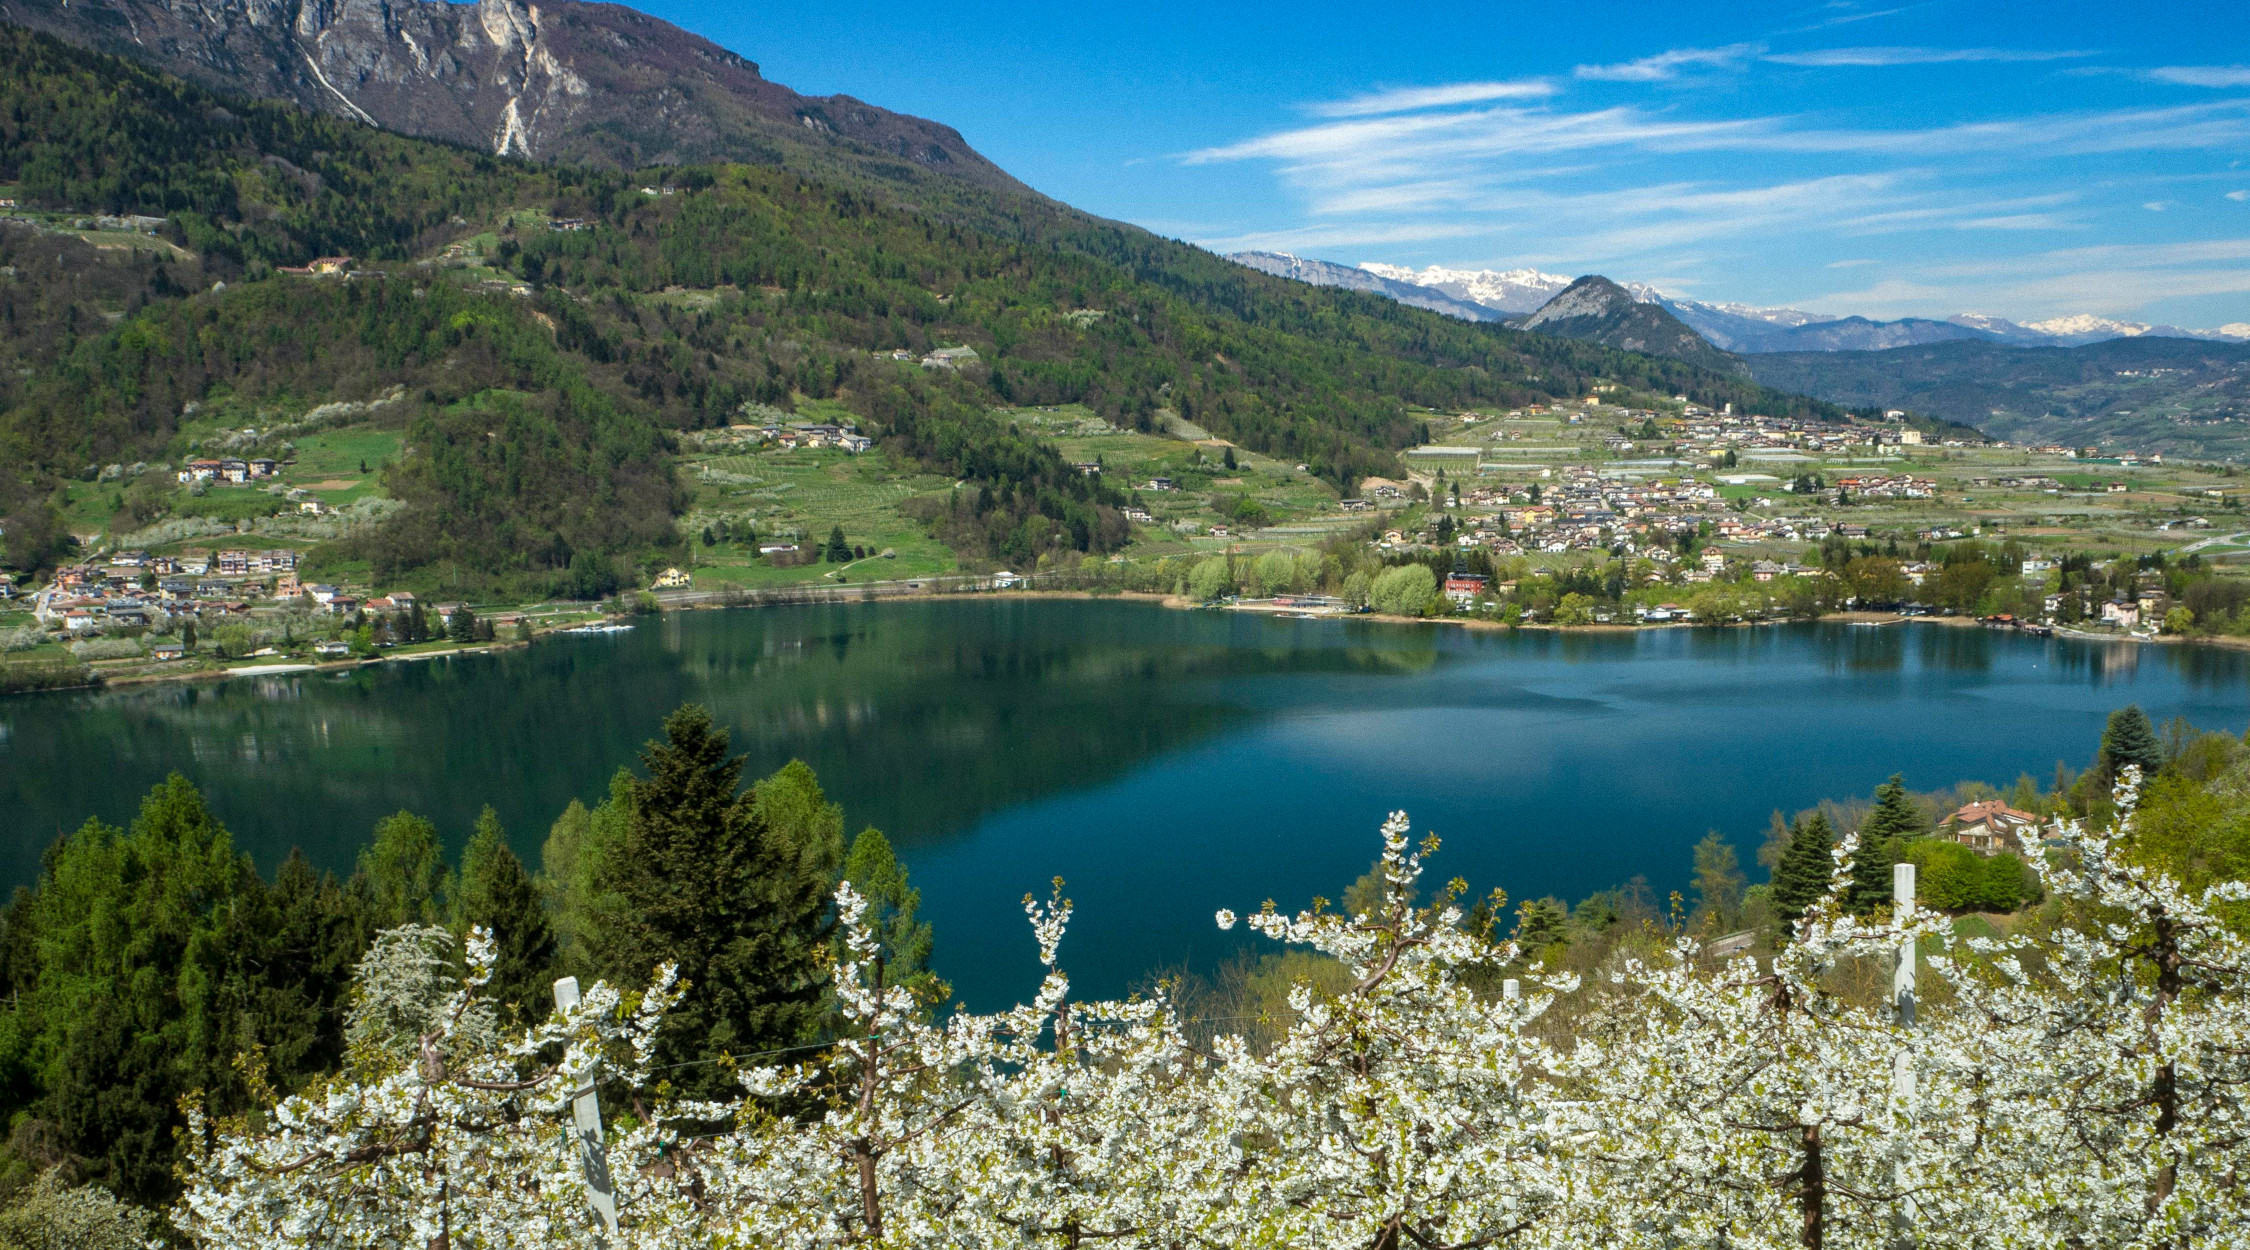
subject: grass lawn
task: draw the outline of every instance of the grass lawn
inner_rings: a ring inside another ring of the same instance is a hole
[[[289,486],[311,490],[322,503],[337,507],[346,506],[364,496],[380,494],[377,475],[384,464],[397,458],[403,441],[400,433],[364,427],[349,427],[309,435],[295,440],[295,460],[281,472],[279,480]]]
[[[92,534],[107,530],[111,517],[121,504],[125,484],[117,482],[92,483],[88,482],[74,482],[65,484],[63,513],[66,527],[75,534]]]
[[[172,515],[183,517],[206,517],[224,521],[237,521],[271,516],[296,507],[285,498],[269,493],[261,486],[213,487],[201,497],[179,491],[171,502]]]

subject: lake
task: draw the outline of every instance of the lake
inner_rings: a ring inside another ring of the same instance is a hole
[[[1686,887],[1692,843],[1717,828],[1752,861],[1771,812],[1869,792],[1895,770],[1916,790],[2086,765],[2109,711],[2126,703],[2240,733],[2250,715],[2250,655],[2216,648],[2072,642],[1937,625],[1813,625],[1560,634],[1173,611],[1143,603],[1008,598],[694,612],[648,619],[626,634],[553,637],[518,651],[318,673],[0,699],[0,873],[29,882],[45,844],[93,815],[120,824],[168,771],[188,775],[265,869],[299,845],[321,865],[346,870],[378,817],[405,808],[432,817],[455,849],[488,802],[533,866],[549,824],[573,796],[592,802],[680,702],[709,704],[760,775],[797,756],[814,766],[854,831],[871,823],[893,836],[936,928],[936,965],[972,1007],[992,1008],[1031,994],[1039,971],[1019,900],[1061,874],[1079,911],[1061,960],[1084,994],[1121,992],[1157,965],[1210,961],[1243,940],[1214,930],[1213,911],[1336,896],[1376,855],[1378,824],[1397,807],[1444,839],[1435,877],[1573,900],[1641,874],[1658,894]]]

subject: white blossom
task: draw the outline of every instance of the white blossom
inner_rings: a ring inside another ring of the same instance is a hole
[[[862,896],[840,885],[835,1039],[797,1060],[744,1070],[742,1096],[715,1104],[674,1102],[648,1057],[675,991],[668,969],[640,996],[596,984],[576,1008],[503,1041],[481,996],[492,958],[489,934],[472,932],[461,984],[445,981],[443,931],[393,930],[362,963],[352,1068],[253,1117],[192,1125],[194,1147],[175,1224],[201,1244],[250,1247],[576,1247],[597,1240],[569,1122],[569,1096],[599,1064],[604,1093],[632,1092],[634,1115],[607,1117],[623,1246],[847,1247],[1505,1247],[2217,1247],[2243,1244],[2250,953],[2214,909],[2250,896],[2240,882],[2191,893],[2132,857],[2134,776],[2126,776],[2117,826],[2099,836],[2067,823],[2024,848],[2067,923],[2002,941],[1958,941],[1941,914],[1844,915],[1856,840],[1837,847],[1832,885],[1775,957],[1714,959],[1688,937],[1614,963],[1586,987],[1464,927],[1458,882],[1416,906],[1424,859],[1401,812],[1382,826],[1381,897],[1360,914],[1274,908],[1215,919],[1334,960],[1348,976],[1340,993],[1295,986],[1285,1033],[1262,1049],[1238,1034],[1192,1041],[1166,991],[1114,1001],[1074,1001],[1061,953],[1073,908],[1060,891],[1024,905],[1045,974],[1028,1004],[934,1019],[888,972]],[[1843,988],[1908,945],[1928,952],[1929,995],[1913,1018]],[[1552,1008],[1585,997],[1565,1026]]]

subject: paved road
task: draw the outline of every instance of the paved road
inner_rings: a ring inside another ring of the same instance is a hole
[[[2227,535],[2215,535],[2195,542],[2179,549],[2177,554],[2186,555],[2217,544],[2240,542],[2250,538],[2250,530]]]

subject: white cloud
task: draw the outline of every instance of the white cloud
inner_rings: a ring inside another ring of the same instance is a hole
[[[1862,290],[1831,292],[1806,300],[1854,308],[1868,316],[1945,315],[1970,307],[2004,307],[2017,320],[2088,311],[2117,316],[2134,315],[2145,303],[2182,297],[2250,294],[2250,238],[2153,245],[2106,245],[2046,251],[2026,256],[1910,267]]]
[[[1782,33],[1801,33],[1901,14],[1923,5],[1904,6],[1866,12],[1844,12],[1807,26]],[[1833,1],[1825,7],[1833,9],[1850,10],[1858,7],[1852,4]]]
[[[1761,58],[1770,62],[1805,67],[1873,67],[1970,62],[2037,62],[2079,58],[2094,55],[2085,51],[2020,50],[1996,48],[1968,48],[1954,49],[1923,47],[1882,46],[1827,49],[1796,53],[1775,53]]]
[[[1417,114],[1328,123],[1279,132],[1226,146],[1188,153],[1183,160],[1190,164],[1266,159],[1288,162],[1293,170],[1328,169],[1337,177],[1354,179],[1423,173],[1449,175],[1459,170],[1460,162],[1517,154],[1574,151],[1620,146],[1727,146],[1727,136],[1745,136],[1770,124],[1764,120],[1680,121],[1658,118],[1624,107],[1577,113],[1505,107]]]
[[[2174,66],[2157,68],[2148,72],[2148,77],[2161,81],[2182,85],[2217,88],[2250,87],[2250,66],[2235,65],[2231,66]]]
[[[1307,111],[1320,116],[1341,118],[1371,116],[1508,99],[1540,98],[1554,94],[1558,88],[1549,81],[1534,79],[1529,80],[1454,83],[1423,87],[1387,88],[1342,100],[1309,105]]]
[[[1711,120],[1680,119],[1627,106],[1581,112],[1515,107],[1437,111],[1324,123],[1189,153],[1182,158],[1188,165],[1264,159],[1283,162],[1288,171],[1317,184],[1460,176],[1465,162],[1486,162],[1507,156],[1627,148],[1660,155],[1704,151],[1747,151],[1908,156],[1917,160],[1949,155],[2048,156],[2229,146],[2250,141],[2250,101],[2227,101],[2173,107],[2045,115],[1917,130],[1825,130],[1792,128],[1791,118],[1775,116]]]
[[[2250,283],[2250,243],[2232,240],[2167,252],[2110,247],[2034,250],[2063,231],[2099,241],[2120,228],[2119,207],[2172,211],[2212,186],[2235,202],[2250,202],[2241,174],[2217,167],[2250,145],[2250,99],[2240,92],[2159,106],[2037,111],[1916,128],[1879,129],[1842,125],[1775,99],[1798,75],[1776,75],[1772,94],[1685,99],[1595,107],[1561,96],[1561,77],[1387,87],[1304,107],[1312,118],[1174,158],[1187,165],[1263,164],[1295,202],[1293,224],[1253,216],[1188,234],[1214,250],[1285,250],[1317,256],[1412,254],[1422,263],[1482,255],[1578,273],[1677,274],[1672,285],[1705,287],[1720,299],[1765,257],[1794,257],[1800,272],[1838,271],[1832,282],[1866,287],[1840,296],[1808,290],[1787,302],[1881,315],[1945,315],[1972,307],[1998,307],[2019,318],[2096,309],[2121,315],[2150,300],[2242,292]],[[1580,80],[1659,84],[1704,69],[1771,60],[1810,67],[2064,60],[2084,53],[1884,46],[1770,54],[1759,43],[1677,50],[1620,64],[1578,66]],[[2089,156],[2168,151],[2192,153],[2166,178]],[[1929,114],[1908,107],[1874,115],[1909,122]],[[1999,257],[1988,270],[1953,259]],[[1889,252],[1878,237],[1913,236]]]
[[[1764,51],[1764,44],[1739,43],[1723,47],[1703,49],[1691,48],[1679,49],[1612,65],[1578,65],[1573,72],[1578,78],[1601,81],[1644,82],[1666,81],[1675,78],[1683,68],[1731,66]]]

